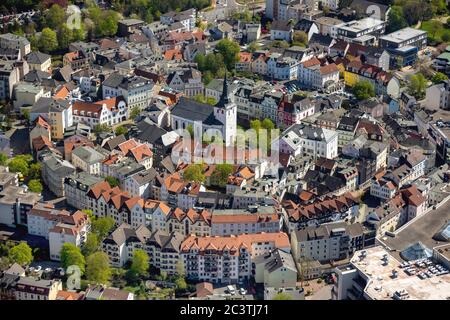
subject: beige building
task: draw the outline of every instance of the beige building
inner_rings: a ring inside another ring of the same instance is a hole
[[[253,262],[255,265],[255,283],[263,283],[265,288],[268,287],[283,288],[296,286],[297,278],[297,269],[292,255],[276,248],[273,251],[255,258]]]
[[[51,56],[38,51],[34,51],[34,52],[29,53],[25,58],[28,63],[30,72],[32,70],[36,70],[50,73],[51,71]]]

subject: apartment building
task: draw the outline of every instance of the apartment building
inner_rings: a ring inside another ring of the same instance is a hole
[[[255,265],[255,273],[254,277],[256,283],[260,283],[264,285],[264,288],[275,288],[279,289],[284,288],[295,288],[297,285],[297,280],[298,274],[296,265],[291,254],[275,248],[274,250],[263,255],[257,257],[252,261]]]
[[[11,33],[7,33],[5,34],[1,34],[0,37],[0,48],[5,49],[10,49],[17,50],[21,53],[20,54],[17,59],[18,60],[22,60],[20,59],[24,57],[31,52],[31,45],[29,41],[24,37],[23,36],[15,35]]]
[[[135,106],[142,110],[146,108],[150,103],[152,90],[153,86],[153,82],[145,78],[138,76],[124,76],[114,71],[102,84],[102,95],[103,99],[110,99],[108,98],[123,96],[127,105],[129,110],[132,110]]]
[[[38,51],[34,51],[30,53],[25,57],[25,58],[29,66],[29,70],[36,70],[44,72],[50,72],[51,70],[51,56],[47,54]]]
[[[80,248],[83,246],[87,239],[87,234],[90,229],[90,222],[87,215],[81,211],[76,211],[76,212],[67,216],[61,216],[62,219],[51,228],[48,233],[50,260],[61,261],[61,252],[62,246],[66,243],[70,243]]]
[[[27,221],[28,213],[33,207],[37,203],[42,200],[41,194],[36,193],[28,191],[27,187],[12,186],[8,186],[0,192],[0,223],[9,226],[13,227],[19,225],[27,226]]]
[[[385,35],[379,37],[379,47],[387,49],[398,49],[403,48],[408,46],[412,47],[416,47],[420,50],[424,49],[427,45],[428,34],[426,31],[407,27]]]
[[[15,62],[6,60],[7,61],[0,61],[0,100],[8,100],[12,98],[14,85],[19,82],[20,78],[20,71]]]
[[[89,206],[88,199],[86,195],[92,186],[103,181],[103,178],[93,176],[86,172],[79,172],[68,176],[64,180],[64,193],[68,204],[80,210],[87,209]]]
[[[184,211],[179,208],[174,208],[166,217],[165,230],[170,233],[175,231],[181,234],[185,237],[190,235],[205,236],[211,236],[211,213],[204,209],[195,209],[191,208],[185,211]],[[156,228],[152,230],[157,230]]]
[[[192,280],[201,281],[227,283],[235,283],[253,277],[252,259],[258,256],[263,255],[277,248],[290,253],[289,239],[286,233],[266,233],[243,235],[224,237],[206,237],[188,236],[181,245],[181,253],[187,277]]]
[[[426,106],[432,109],[439,109],[450,110],[450,80],[447,80],[440,83],[431,86],[426,89]]]
[[[248,209],[233,209],[213,210],[211,218],[211,236],[226,236],[242,234],[252,234],[264,232],[267,233],[275,233],[280,231],[282,223],[280,216],[275,207],[271,206],[249,206]]]
[[[298,70],[298,78],[301,84],[308,88],[317,90],[318,89],[330,89],[333,85],[337,89],[341,89],[336,85],[339,81],[339,70],[334,63],[330,64],[323,64],[315,57],[301,63],[300,64]]]
[[[175,70],[169,74],[166,81],[169,87],[184,93],[188,97],[193,97],[200,94],[204,94],[204,86],[202,80],[202,76],[201,72],[193,68],[189,68],[187,69]]]
[[[385,32],[386,22],[381,20],[376,19],[371,17],[367,17],[360,20],[355,20],[348,22],[346,22],[336,26],[337,38],[344,40],[348,42],[361,44],[366,45],[374,44],[377,38]]]
[[[51,152],[48,152],[40,155],[38,160],[42,163],[41,169],[42,177],[43,181],[50,191],[54,194],[59,197],[63,197],[65,195],[64,190],[64,181],[66,177],[76,172],[76,168],[69,162],[60,158]]]
[[[291,235],[292,250],[296,261],[310,261],[314,260],[327,262],[333,260],[333,261],[345,259],[353,255],[356,250],[361,250],[364,246],[364,232],[361,223],[349,224],[345,222],[333,222],[314,226],[309,226],[304,229],[294,231]]]
[[[290,233],[308,226],[312,226],[335,221],[344,221],[358,214],[359,210],[359,202],[349,193],[345,193],[344,195],[327,197],[323,199],[318,199],[306,204],[299,204],[289,200],[283,202],[283,208],[286,210],[283,213],[283,218],[287,226]]]
[[[73,119],[72,102],[68,100],[49,98],[45,97],[41,97],[32,107],[30,111],[30,120],[33,121],[40,116],[46,119],[51,128],[51,138],[54,140],[60,140],[64,139],[64,133],[68,128],[73,126]]]
[[[279,139],[272,144],[273,148],[283,153],[290,154],[294,156],[298,155],[301,153],[312,156],[315,160],[318,157],[324,157],[330,159],[337,157],[338,147],[338,133],[335,131],[302,124],[294,124],[288,128],[281,134]]]
[[[72,153],[72,163],[74,167],[86,172],[91,175],[100,175],[101,171],[101,163],[104,159],[104,155],[93,148],[89,146],[81,146],[74,149]]]
[[[98,125],[114,126],[128,119],[129,115],[128,107],[123,97],[114,97],[112,98],[92,103],[80,101],[74,102],[72,110],[73,114],[73,122],[85,124],[94,129]]]

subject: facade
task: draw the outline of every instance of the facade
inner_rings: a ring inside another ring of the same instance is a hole
[[[309,126],[301,124],[294,124],[283,132],[278,140],[273,147],[283,153],[290,154],[296,156],[302,152],[313,157],[314,159],[318,157],[324,157],[330,159],[337,157],[338,147],[338,135],[336,131]]]
[[[114,126],[128,119],[129,115],[128,107],[123,97],[114,97],[106,100],[90,103],[78,101],[74,102],[72,110],[73,114],[73,122],[85,124],[94,129],[98,125]]]
[[[216,283],[234,283],[252,277],[252,259],[258,256],[266,254],[277,248],[289,252],[290,246],[288,236],[284,233],[262,233],[258,234],[241,235],[226,237],[204,237],[188,236],[181,245],[181,253],[187,277],[193,280],[200,281],[206,281]]]
[[[26,226],[28,214],[35,204],[39,202],[43,198],[40,194],[32,192],[26,190],[22,187],[16,186],[9,186],[0,191],[0,223],[8,226],[13,227],[19,225]]]
[[[284,288],[291,288],[297,286],[297,277],[298,275],[296,266],[292,255],[279,249],[276,249],[268,253],[257,257],[252,261],[255,265],[255,282],[264,284],[264,288],[275,288],[279,289]]]
[[[89,146],[81,146],[73,150],[72,155],[72,163],[75,167],[84,171],[91,175],[100,175],[101,171],[101,162],[104,158],[104,155]]]
[[[420,50],[424,49],[427,45],[427,41],[428,35],[426,31],[414,29],[408,27],[380,37],[379,40],[379,47],[387,49],[397,49],[402,48],[408,46],[416,47]]]
[[[291,236],[293,252],[296,261],[309,261],[313,260],[320,261],[342,260],[352,256],[355,251],[363,248],[364,244],[364,234],[362,225],[358,223],[350,225],[344,222],[337,222],[324,224],[317,226],[311,226],[301,230],[294,231]]]

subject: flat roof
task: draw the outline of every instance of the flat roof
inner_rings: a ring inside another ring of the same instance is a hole
[[[338,28],[353,32],[357,32],[361,31],[381,25],[386,23],[384,21],[376,19],[369,17],[363,18],[365,19],[351,21],[337,26]]]
[[[438,208],[430,211],[415,220],[399,232],[393,237],[385,236],[379,239],[383,244],[393,251],[390,253],[400,260],[401,258],[398,253],[411,245],[420,241],[423,244],[430,249],[432,249],[437,246],[445,244],[445,242],[437,241],[432,238],[450,218],[450,200],[448,200]]]
[[[406,290],[409,296],[408,300],[447,300],[450,296],[450,274],[435,276],[429,278],[421,279],[416,275],[408,275],[400,266],[401,263],[387,252],[383,247],[379,246],[364,250],[367,256],[361,259],[361,251],[356,252],[351,260],[351,264],[366,275],[369,279],[364,290],[370,298],[377,300],[392,300],[395,292],[401,290]],[[393,269],[398,272],[397,277],[393,278],[392,273]],[[383,256],[387,254],[387,263],[384,263]]]
[[[426,36],[427,32],[419,29],[416,29],[408,27],[403,29],[402,29],[386,35],[380,37],[380,39],[392,42],[399,43],[403,42],[410,39],[424,34],[425,34]]]

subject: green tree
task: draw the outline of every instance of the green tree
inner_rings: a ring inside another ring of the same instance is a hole
[[[416,74],[411,76],[408,83],[408,90],[409,94],[413,95],[416,99],[420,99],[424,98],[426,89],[427,87],[427,81],[423,74],[419,73]]]
[[[5,154],[1,153],[0,154],[0,165],[5,166],[7,164],[8,158]]]
[[[251,53],[252,53],[258,50],[259,49],[259,45],[256,41],[252,41],[254,42],[251,42],[248,46],[247,50]]]
[[[433,83],[434,84],[440,83],[442,81],[448,80],[448,76],[447,76],[444,74],[440,72],[437,72],[432,78],[431,80]]]
[[[23,266],[28,265],[33,261],[33,257],[32,250],[28,245],[27,243],[23,242],[21,242],[21,243],[13,247],[9,250],[9,258],[11,261]]]
[[[100,217],[92,221],[92,233],[95,233],[97,236],[99,241],[103,241],[109,234],[113,228],[115,223],[114,219],[110,217]]]
[[[180,277],[175,280],[175,284],[178,290],[186,290],[187,288],[187,284],[185,280],[185,279]]]
[[[40,163],[32,163],[29,167],[29,173],[28,173],[30,178],[33,179],[40,179],[41,177],[41,167],[42,167]]]
[[[442,23],[439,21],[435,20],[431,20],[430,22],[429,20],[428,28],[429,32],[433,39],[436,39],[436,36],[438,33],[443,27]]]
[[[65,269],[66,269],[70,266],[75,265],[79,267],[81,274],[84,274],[85,270],[85,259],[81,252],[80,248],[75,245],[71,243],[64,243],[61,249],[60,255],[61,259],[61,266]]]
[[[203,172],[202,164],[191,164],[193,165],[189,165],[187,169],[183,172],[183,178],[188,181],[192,181],[202,183],[205,181],[205,176]]]
[[[293,35],[293,42],[302,46],[306,46],[308,43],[308,35],[303,31],[295,31]]]
[[[11,159],[8,164],[9,170],[12,172],[19,172],[23,174],[24,176],[28,176],[29,172],[29,165],[27,161],[21,157],[18,156]]]
[[[402,7],[400,6],[392,6],[392,7],[388,15],[387,31],[385,32],[390,33],[391,33],[404,28],[408,26],[408,22],[406,20],[404,16]]]
[[[43,191],[43,187],[41,182],[39,180],[35,179],[31,179],[28,183],[28,187],[31,192],[41,193]]]
[[[233,171],[233,165],[229,164],[217,164],[215,170],[213,174],[213,179],[218,186],[224,187],[226,184],[229,176]]]
[[[135,119],[140,115],[140,111],[139,107],[135,106],[136,107],[133,107],[130,113],[130,117],[131,119]]]
[[[272,300],[292,300],[292,296],[286,293],[282,292],[281,292],[279,293],[278,293],[274,296],[273,296]]]
[[[134,251],[134,252],[130,269],[130,273],[134,278],[146,276],[149,268],[149,256],[144,250],[138,249]]]
[[[49,28],[44,28],[41,33],[41,35],[38,42],[38,46],[40,50],[47,53],[56,50],[58,47],[58,43],[57,36],[56,32]]]
[[[111,132],[111,127],[110,127],[106,124],[99,124],[95,125],[94,129],[94,133],[98,134],[107,132]]]
[[[227,39],[223,39],[218,42],[216,46],[216,50],[223,56],[226,67],[227,66],[228,70],[230,70],[234,69],[235,65],[235,64],[239,59],[240,46],[234,41]]]
[[[94,253],[98,251],[100,243],[99,243],[97,234],[92,232],[88,234],[87,237],[85,244],[83,246],[82,250],[82,254],[86,257],[87,257]]]
[[[58,29],[65,22],[66,18],[65,10],[62,7],[57,4],[53,4],[50,8],[46,13],[45,18],[45,22],[46,26],[52,29]]]
[[[72,28],[71,30],[67,25],[68,24],[63,23],[60,27],[58,31],[57,36],[59,47],[59,48],[64,50],[69,48],[69,44],[72,42],[73,36]]]
[[[375,96],[375,89],[373,84],[367,81],[359,81],[354,85],[353,89],[353,93],[358,100],[364,100]]]
[[[123,126],[119,126],[115,131],[116,136],[123,135],[121,134],[126,135],[128,133],[128,129],[127,128]]]
[[[185,268],[184,263],[182,259],[183,258],[179,258],[176,265],[176,273],[178,277],[185,277]]]
[[[262,121],[261,125],[262,127],[263,128],[267,130],[271,130],[275,128],[275,125],[274,124],[270,119],[266,118]]]
[[[120,185],[120,181],[116,178],[112,176],[107,176],[105,179],[105,181],[107,181],[111,187],[115,187]]]
[[[72,41],[81,41],[85,40],[86,36],[86,32],[85,27],[83,23],[81,23],[79,28],[76,28],[72,30]]]
[[[101,284],[108,284],[111,277],[112,272],[110,266],[109,258],[107,254],[103,252],[96,252],[89,256],[86,260],[86,278],[90,281]]]

